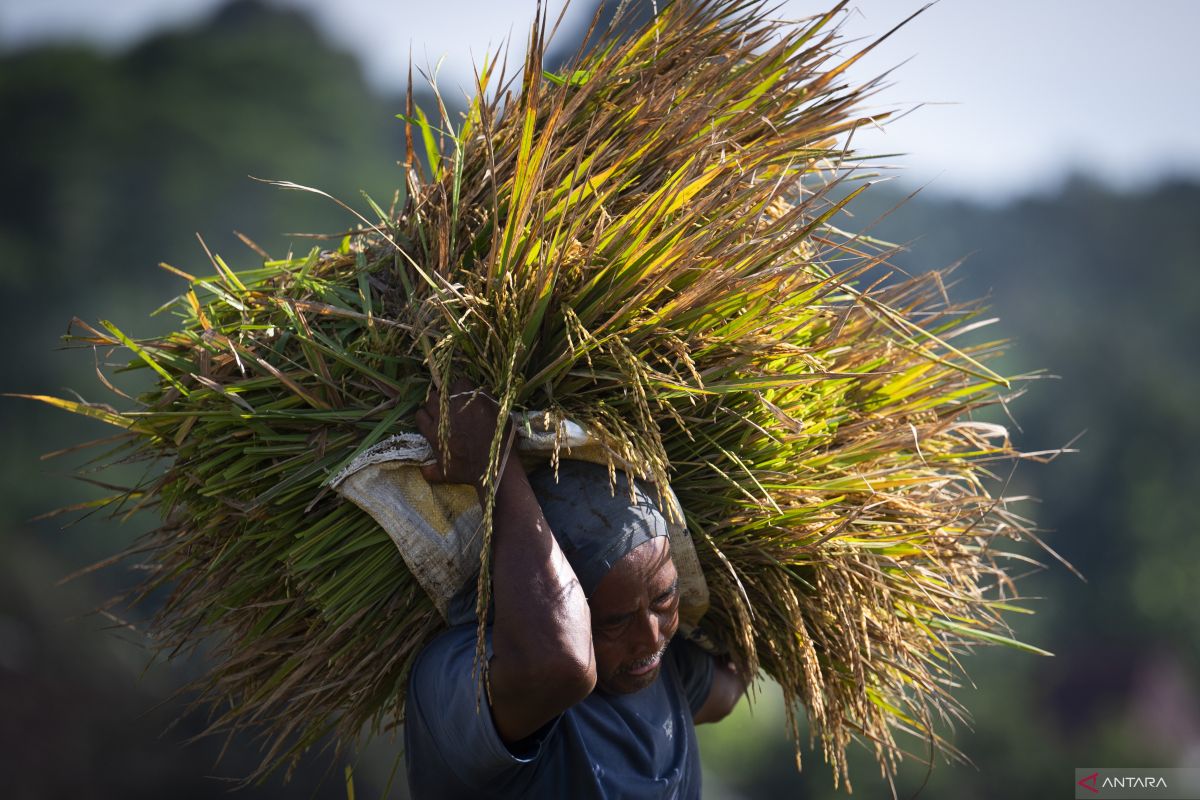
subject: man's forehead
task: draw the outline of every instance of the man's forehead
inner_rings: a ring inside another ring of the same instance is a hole
[[[669,540],[665,537],[658,537],[643,544],[623,557],[602,580],[593,596],[593,606],[607,614],[636,609],[644,597],[653,598],[671,589],[678,579],[677,571],[670,556]]]
[[[652,579],[667,571],[674,572],[674,566],[672,561],[669,536],[658,536],[643,543],[625,555],[617,565],[628,563],[639,574],[648,579]]]

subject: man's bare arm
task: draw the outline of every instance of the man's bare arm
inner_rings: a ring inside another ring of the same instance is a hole
[[[491,711],[499,734],[506,743],[518,742],[588,695],[595,686],[596,676],[589,608],[581,586],[551,532],[515,451],[506,459],[497,488],[492,545],[492,586],[495,615],[492,632],[493,655],[489,663]],[[427,480],[472,484],[484,501],[483,475],[487,465],[487,453],[498,420],[495,401],[459,382],[452,389],[450,408],[449,464],[437,444],[438,400],[436,390],[417,416],[418,427],[438,453],[438,464],[423,469]]]
[[[714,662],[714,674],[712,686],[704,703],[693,717],[694,724],[699,724],[720,721],[729,715],[746,691],[747,684],[729,659],[717,658]]]

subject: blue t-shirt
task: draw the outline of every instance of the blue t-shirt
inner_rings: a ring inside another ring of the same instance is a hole
[[[688,800],[700,797],[701,776],[699,755],[692,717],[706,699],[713,681],[713,659],[698,647],[676,636],[667,649],[658,678],[649,686],[632,694],[616,695],[596,691],[542,728],[515,753],[498,735],[486,700],[476,704],[479,679],[474,670],[476,625],[469,624],[451,627],[421,651],[410,677],[406,706],[405,745],[410,793],[414,799],[441,798],[674,798]]]

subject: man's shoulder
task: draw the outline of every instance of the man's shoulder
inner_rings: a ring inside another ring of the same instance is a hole
[[[451,626],[441,631],[426,643],[418,655],[418,659],[432,657],[441,654],[457,654],[468,649],[473,657],[478,628],[473,622]],[[485,641],[490,646],[491,628],[489,625],[485,630]]]
[[[483,786],[495,789],[521,780],[521,768],[533,763],[540,754],[540,741],[515,751],[502,741],[495,727],[476,661],[477,628],[473,623],[451,627],[435,636],[418,654],[409,678],[406,706],[405,743],[410,785],[415,796],[483,796]],[[490,654],[490,628],[485,635],[486,654]],[[499,791],[503,796],[521,796],[518,792]]]
[[[485,690],[484,668],[491,655],[491,630],[486,629],[484,658],[482,662],[477,659],[476,643],[478,628],[473,624],[464,624],[444,629],[421,648],[412,665],[406,687],[405,713],[414,731],[425,731],[439,739],[447,730],[446,723],[453,723],[450,729],[475,724],[488,729],[491,723]]]
[[[714,664],[712,655],[695,643],[677,635],[669,645],[664,661],[669,664],[676,680],[687,701],[688,708],[693,715],[702,707],[712,686],[714,678]]]
[[[447,681],[460,682],[477,676],[476,663],[477,652],[476,647],[478,628],[474,623],[452,626],[442,631],[423,646],[413,663],[409,681],[409,694],[419,694],[430,685]],[[485,641],[484,664],[491,655],[491,627],[485,629]]]

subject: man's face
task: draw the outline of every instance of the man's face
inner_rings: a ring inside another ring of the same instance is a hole
[[[670,556],[668,538],[659,536],[638,546],[617,563],[601,580],[589,601],[591,611],[593,644],[597,666],[597,687],[603,691],[620,694],[635,692],[650,685],[658,675],[663,654],[678,626],[679,595],[677,573]]]

